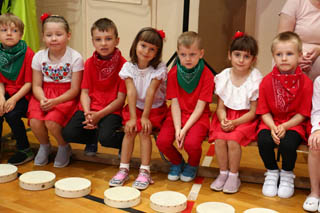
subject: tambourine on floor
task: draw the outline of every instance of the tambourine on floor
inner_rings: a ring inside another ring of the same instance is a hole
[[[150,207],[154,210],[158,212],[169,213],[173,213],[180,212],[186,209],[187,205],[187,197],[183,194],[178,192],[172,191],[160,191],[162,192],[157,192],[151,195],[150,198]]]
[[[12,181],[16,179],[18,174],[18,168],[16,166],[9,164],[0,164],[0,183],[6,183]]]
[[[56,175],[54,173],[47,171],[42,171],[33,171],[27,172],[23,174],[19,177],[19,186],[24,189],[29,190],[35,191],[40,190],[45,190],[53,187],[53,186],[55,182]]]
[[[141,194],[140,191],[132,187],[124,186],[119,186],[117,187],[113,187],[106,190],[105,189],[104,196],[104,203],[109,206],[115,208],[128,208],[133,207],[139,204],[140,202],[140,198]]]
[[[199,213],[235,213],[235,208],[229,204],[228,204],[221,202],[204,202],[206,203],[199,204],[196,208],[196,212]]]
[[[55,192],[58,196],[66,198],[79,198],[88,195],[91,191],[91,181],[87,179],[78,177],[70,177],[68,178],[64,178],[55,182],[54,187],[55,185]]]

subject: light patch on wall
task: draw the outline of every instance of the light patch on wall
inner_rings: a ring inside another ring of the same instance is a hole
[[[133,4],[138,4],[138,5],[142,4],[142,0],[95,0],[95,1],[110,2],[122,3]]]

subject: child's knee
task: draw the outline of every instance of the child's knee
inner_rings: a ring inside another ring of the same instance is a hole
[[[61,125],[53,121],[47,120],[46,119],[45,124],[46,128],[51,132],[56,132],[58,130],[60,131],[62,127],[61,126]]]

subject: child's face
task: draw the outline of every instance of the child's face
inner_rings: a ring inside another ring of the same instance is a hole
[[[95,48],[97,52],[102,58],[107,57],[111,54],[119,43],[119,38],[117,38],[114,32],[114,30],[104,31],[99,31],[99,29],[96,29],[92,31],[92,39],[93,45]]]
[[[20,31],[15,25],[14,23],[10,23],[9,25],[1,25],[0,28],[0,41],[2,44],[4,48],[9,48],[14,46],[20,41],[22,37],[22,33]]]
[[[45,24],[44,29],[43,36],[43,40],[46,46],[46,47],[50,49],[50,51],[60,51],[65,49],[69,40],[70,40],[71,36],[71,34],[66,32],[65,28],[63,23],[55,22],[49,22]]]
[[[199,49],[197,42],[195,42],[189,47],[187,47],[183,45],[180,45],[177,52],[178,52],[178,55],[181,65],[188,69],[192,69],[193,68],[198,64],[199,60],[203,57],[204,53],[204,51],[203,49]]]
[[[250,53],[246,51],[235,50],[231,52],[231,55],[229,51],[228,57],[231,62],[233,70],[241,72],[246,72],[250,70],[251,66],[255,60],[255,57],[250,54]]]
[[[298,48],[296,43],[289,41],[285,41],[287,42],[279,42],[273,45],[273,57],[276,64],[280,72],[289,73],[294,72],[296,68],[298,65],[299,60],[303,53],[299,53]]]
[[[147,42],[141,40],[137,43],[136,52],[137,57],[138,61],[138,64],[139,68],[145,68],[149,66],[149,62],[156,56],[158,49],[158,47],[157,46]]]

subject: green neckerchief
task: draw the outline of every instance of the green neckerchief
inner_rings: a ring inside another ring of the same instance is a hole
[[[190,69],[185,68],[185,67],[180,64],[180,60],[178,58],[177,63],[177,79],[180,86],[188,93],[192,93],[197,86],[201,76],[202,72],[204,68],[204,60],[202,59],[200,59],[198,63],[194,68]]]
[[[17,45],[11,48],[7,49],[3,48],[2,43],[0,46],[0,71],[4,77],[5,77],[10,80],[16,80],[19,74],[19,73],[24,61],[25,55],[27,48],[26,42],[22,40],[20,40]]]

